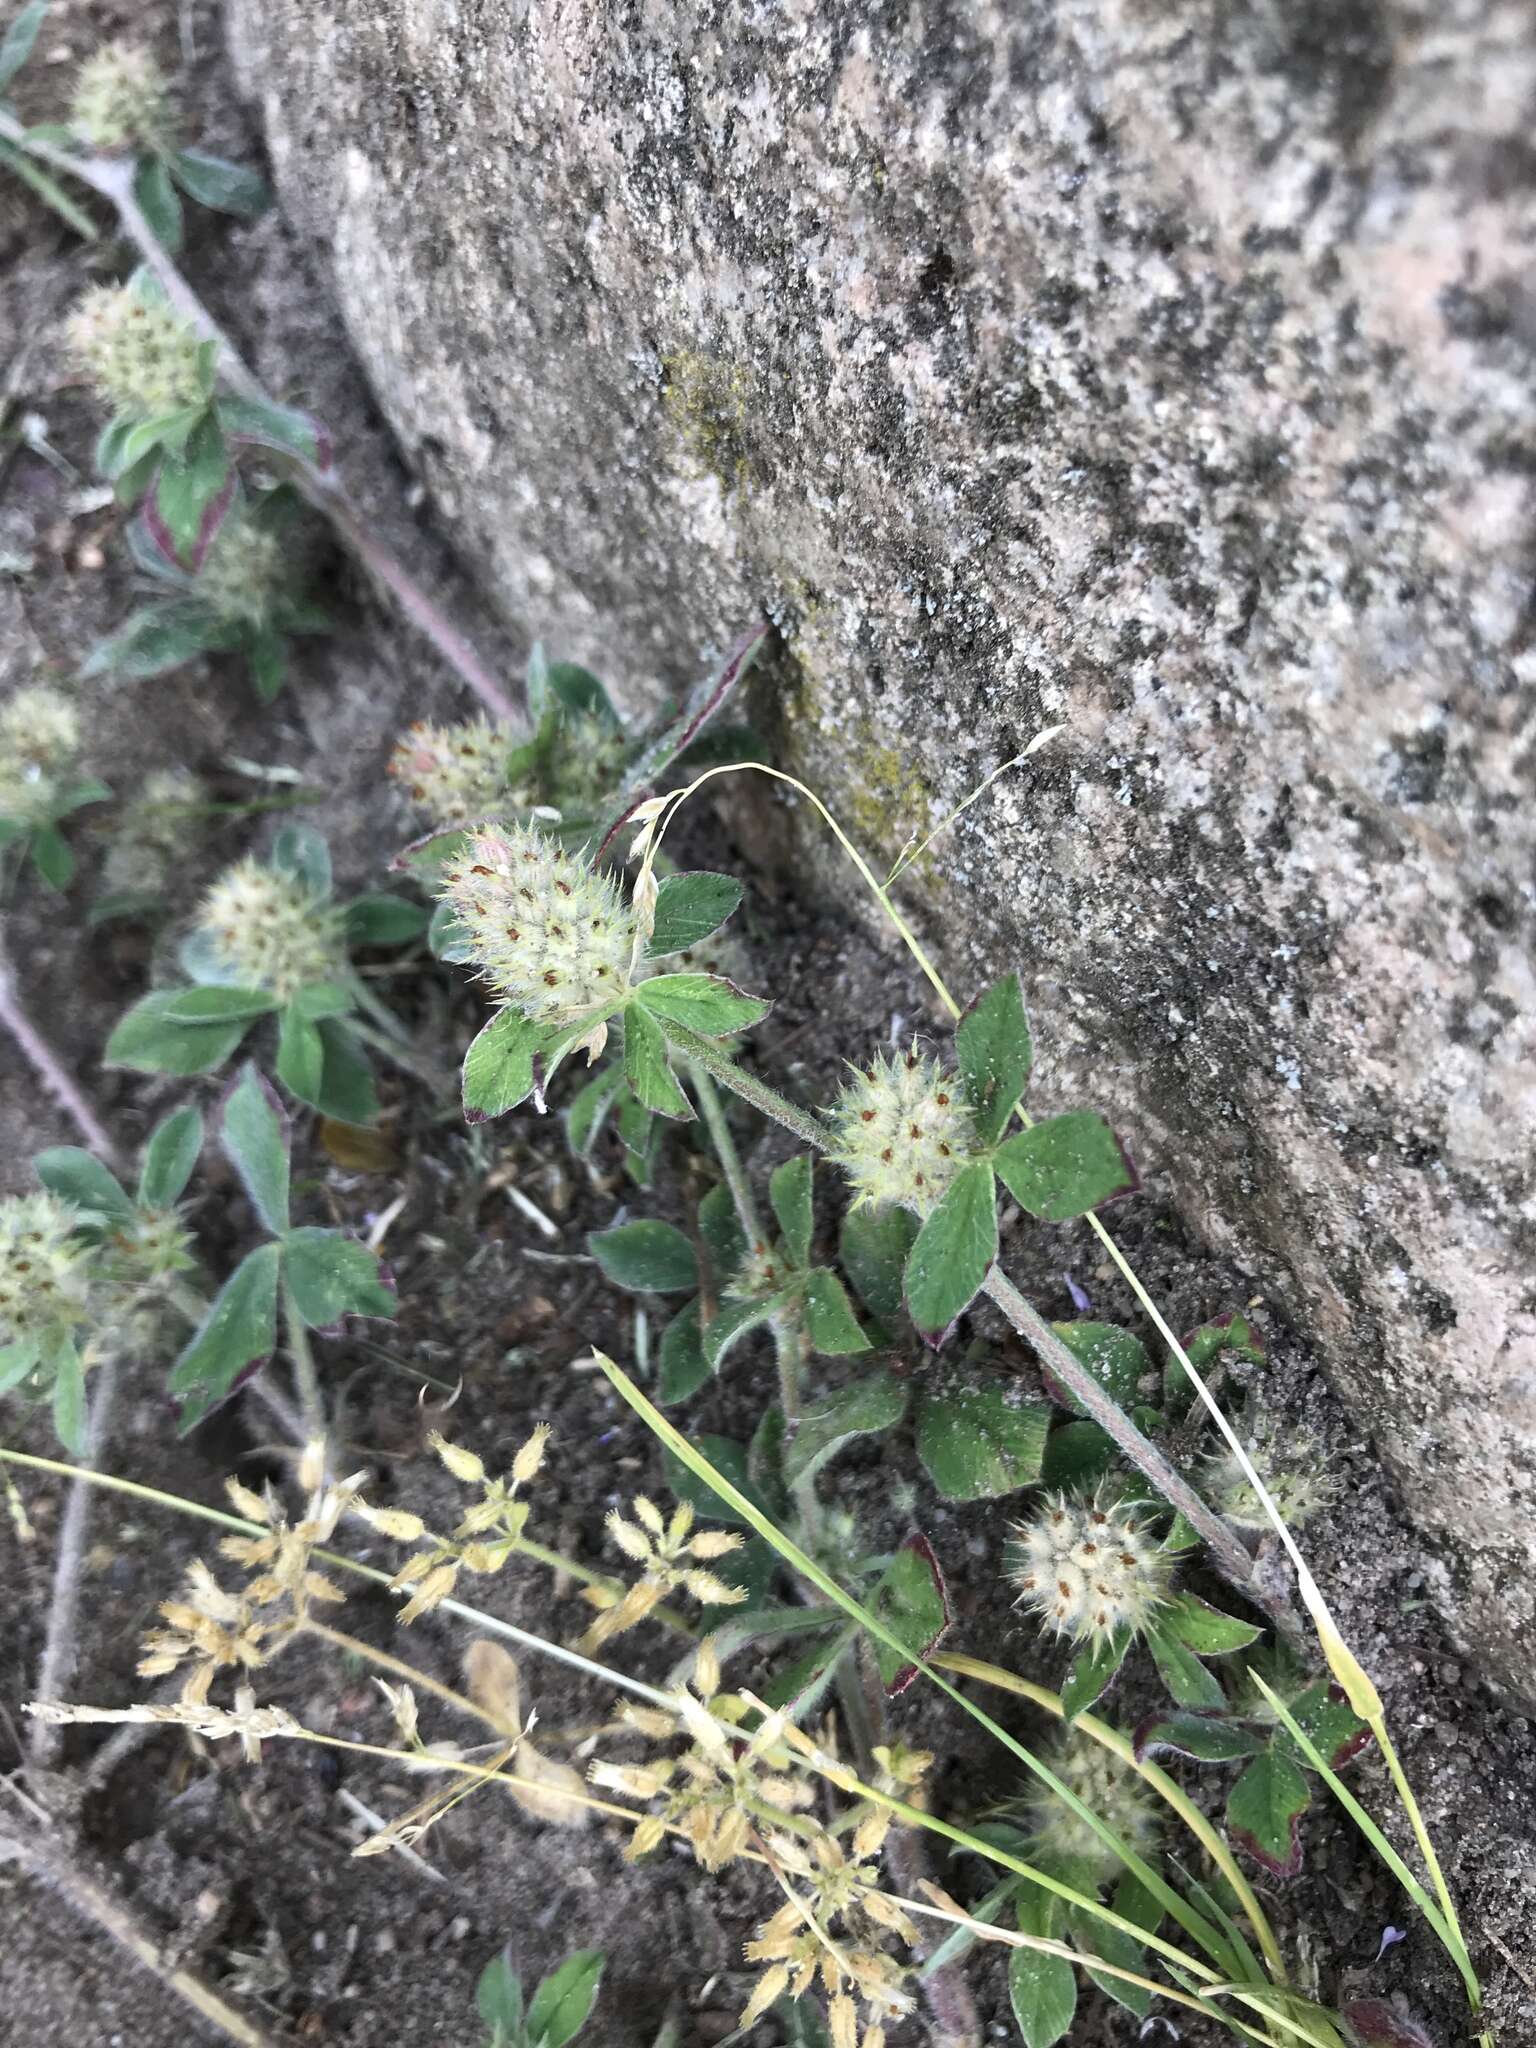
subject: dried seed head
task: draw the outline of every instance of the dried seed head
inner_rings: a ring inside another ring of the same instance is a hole
[[[1298,1528],[1331,1502],[1337,1490],[1333,1479],[1324,1467],[1320,1448],[1294,1436],[1283,1436],[1277,1420],[1250,1401],[1244,1414],[1241,1431],[1246,1451],[1287,1527]],[[1201,1491],[1223,1515],[1240,1529],[1267,1532],[1272,1526],[1255,1487],[1234,1453],[1224,1447],[1207,1459]]]
[[[90,1318],[94,1248],[75,1234],[81,1219],[75,1210],[49,1192],[0,1199],[0,1343],[61,1338],[81,1329]]]
[[[305,986],[333,978],[346,967],[341,915],[316,899],[301,880],[250,857],[226,869],[203,898],[196,925],[244,985],[261,988],[285,1002]]]
[[[1118,1502],[1102,1490],[1090,1497],[1058,1495],[1044,1501],[1031,1522],[1015,1524],[1007,1560],[1008,1574],[1019,1595],[1018,1604],[1036,1612],[1046,1628],[1075,1642],[1100,1645],[1122,1630],[1140,1633],[1168,1598],[1170,1560],[1145,1525],[1143,1509],[1136,1503]]]
[[[174,142],[175,115],[170,86],[149,50],[128,44],[114,44],[98,50],[81,65],[71,103],[69,125],[80,139],[102,152],[132,147],[150,151],[161,150]]]
[[[501,807],[524,808],[522,799],[508,789],[506,769],[513,738],[508,729],[481,718],[452,725],[415,724],[399,737],[386,770],[399,783],[410,801],[432,824],[443,826],[468,825],[495,814]]]
[[[195,593],[219,619],[261,626],[268,622],[284,583],[282,549],[278,535],[255,524],[250,518],[238,515],[224,521],[194,579]]]
[[[1047,1753],[1046,1760],[1055,1775],[1129,1847],[1144,1857],[1154,1852],[1160,1835],[1160,1803],[1136,1772],[1098,1744],[1084,1737],[1068,1737]],[[1037,1780],[1031,1779],[1019,1807],[1040,1842],[1055,1855],[1086,1865],[1100,1881],[1116,1874],[1123,1866],[1115,1851],[1076,1813]]]
[[[148,418],[201,403],[204,397],[199,340],[195,330],[160,300],[145,296],[132,285],[94,288],[84,295],[67,325],[68,342],[81,367],[105,403],[114,411]]]
[[[858,1070],[833,1107],[832,1118],[837,1137],[836,1156],[853,1185],[856,1207],[894,1203],[922,1215],[928,1214],[976,1150],[975,1136],[959,1085],[937,1062],[921,1057],[915,1047],[890,1058],[878,1054],[867,1069]]]
[[[78,757],[81,739],[80,717],[73,703],[58,690],[41,685],[19,690],[0,710],[0,816],[31,825],[51,822],[64,784]]]
[[[721,1559],[741,1547],[743,1538],[735,1532],[717,1529],[693,1530],[694,1511],[686,1502],[675,1508],[669,1520],[647,1496],[637,1495],[630,1503],[633,1522],[615,1510],[607,1515],[608,1534],[628,1558],[643,1567],[641,1578],[619,1599],[605,1606],[580,1643],[583,1652],[590,1654],[644,1619],[669,1593],[683,1593],[705,1606],[740,1604],[747,1593],[699,1566]]]
[[[628,990],[635,931],[633,915],[608,877],[592,871],[537,830],[487,825],[470,834],[464,849],[443,864],[441,887],[467,937],[473,958],[492,990],[527,1016],[551,1023],[573,1022],[619,1001]]]

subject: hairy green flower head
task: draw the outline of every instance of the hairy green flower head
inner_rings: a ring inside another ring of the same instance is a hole
[[[1007,1557],[1008,1575],[1020,1595],[1017,1604],[1037,1613],[1046,1629],[1075,1642],[1099,1646],[1121,1631],[1142,1632],[1168,1598],[1170,1560],[1147,1527],[1138,1503],[1116,1501],[1102,1489],[1090,1496],[1059,1494],[1045,1501],[1031,1521],[1013,1525],[1014,1540]]]
[[[0,710],[0,816],[26,823],[45,823],[51,819],[60,784],[79,754],[81,732],[79,715],[73,703],[59,691],[42,685],[19,690]]]
[[[0,1200],[0,1343],[67,1335],[87,1322],[93,1248],[76,1235],[80,1220],[75,1210],[52,1194],[44,1192]]]
[[[1081,1736],[1069,1736],[1047,1753],[1045,1760],[1063,1784],[1097,1814],[1128,1847],[1144,1857],[1155,1851],[1160,1835],[1159,1801],[1137,1774],[1099,1744]],[[1056,1855],[1087,1867],[1100,1882],[1114,1876],[1123,1868],[1120,1858],[1087,1823],[1038,1781],[1032,1778],[1019,1808],[1041,1845]]]
[[[1332,1477],[1322,1468],[1320,1451],[1310,1455],[1305,1441],[1284,1440],[1275,1420],[1249,1403],[1240,1429],[1246,1451],[1287,1527],[1300,1527],[1332,1500],[1336,1489]],[[1242,1530],[1264,1532],[1272,1526],[1254,1485],[1234,1453],[1224,1447],[1207,1459],[1202,1490],[1223,1516]]]
[[[151,770],[133,800],[125,807],[104,861],[102,883],[109,894],[159,895],[164,889],[174,865],[185,858],[201,825],[193,814],[207,803],[207,794],[197,777],[184,767]]]
[[[782,1289],[791,1276],[792,1269],[780,1245],[759,1241],[749,1248],[736,1272],[731,1278],[725,1291],[733,1298],[760,1298],[770,1296]]]
[[[300,880],[250,857],[226,869],[203,898],[196,925],[244,985],[264,990],[285,1002],[305,986],[335,978],[347,966],[340,912],[316,899]]]
[[[136,45],[112,44],[96,52],[80,68],[70,109],[69,125],[80,139],[102,152],[132,147],[148,150],[164,149],[174,141],[174,109],[170,86],[150,52]]]
[[[238,515],[223,522],[194,580],[195,594],[221,619],[260,625],[266,623],[283,582],[282,546],[279,537]]]
[[[480,717],[452,725],[414,724],[398,739],[386,769],[413,803],[432,823],[451,827],[481,820],[502,807],[523,808],[507,787],[506,766],[513,739],[507,728]]]
[[[84,295],[68,323],[67,336],[73,354],[105,403],[117,412],[146,417],[166,414],[200,403],[204,396],[197,333],[160,300],[142,295],[133,285],[95,287]]]
[[[611,879],[590,869],[539,831],[517,826],[485,825],[470,833],[462,850],[443,864],[440,887],[464,931],[482,977],[498,995],[529,1017],[551,1023],[573,1022],[622,998],[630,986],[630,964],[636,936],[634,916]]]
[[[618,785],[627,747],[624,734],[607,721],[589,713],[567,714],[562,722],[553,751],[547,800],[563,813],[588,814],[613,795]]]
[[[115,1257],[120,1282],[128,1289],[160,1281],[193,1268],[192,1239],[176,1209],[137,1209],[132,1218],[115,1227],[109,1242]]]
[[[889,1058],[879,1054],[867,1068],[857,1071],[831,1111],[837,1138],[835,1155],[855,1189],[855,1207],[895,1203],[924,1216],[932,1210],[976,1148],[970,1117],[957,1081],[935,1061],[924,1058],[914,1046]]]

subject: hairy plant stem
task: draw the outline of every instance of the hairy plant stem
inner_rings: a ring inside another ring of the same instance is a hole
[[[13,969],[5,947],[3,923],[0,923],[0,1020],[44,1088],[68,1115],[89,1149],[118,1174],[124,1171],[124,1159],[77,1083],[30,1020],[22,1004]]]
[[[697,1058],[688,1060],[688,1072],[702,1117],[718,1157],[744,1235],[753,1250],[766,1246],[765,1233],[726,1113],[708,1066]],[[802,1331],[785,1317],[776,1315],[769,1320],[775,1351],[781,1409],[786,1423],[791,1426],[799,1420],[803,1404],[800,1372],[802,1361]],[[820,1507],[812,1479],[801,1479],[792,1489],[802,1526],[813,1540],[821,1525]]]
[[[1087,1372],[1063,1342],[996,1265],[984,1281],[984,1289],[1057,1380],[1110,1435],[1120,1449],[1200,1534],[1220,1568],[1246,1595],[1273,1615],[1277,1604],[1254,1580],[1254,1561],[1235,1534],[1174,1469],[1161,1452]],[[832,1151],[831,1134],[820,1121],[795,1106],[758,1078],[745,1073],[720,1046],[668,1020],[663,1027],[676,1049],[746,1101],[824,1153]]]
[[[71,1483],[60,1528],[45,1640],[35,1695],[44,1701],[59,1699],[74,1668],[81,1578],[93,1499],[92,1487],[83,1476]],[[109,1358],[97,1369],[86,1431],[85,1463],[93,1469],[101,1459],[110,1428],[117,1383],[117,1360]],[[38,1720],[32,1726],[29,1746],[32,1763],[46,1769],[55,1764],[62,1740],[60,1729]]]
[[[265,459],[285,471],[305,499],[325,516],[358,559],[389,592],[407,619],[428,639],[449,666],[497,718],[519,728],[527,721],[471,644],[368,524],[334,470],[298,457],[267,451]],[[208,312],[150,226],[134,194],[135,165],[128,157],[80,156],[30,135],[22,123],[0,110],[0,139],[87,186],[115,208],[123,233],[161,285],[174,312],[218,348],[218,369],[225,383],[239,396],[261,403],[273,403],[228,338]]]
[[[285,1278],[282,1288],[282,1299],[289,1356],[293,1368],[295,1388],[305,1429],[311,1441],[324,1438],[326,1426],[325,1408],[307,1328],[300,1313],[290,1285]]]

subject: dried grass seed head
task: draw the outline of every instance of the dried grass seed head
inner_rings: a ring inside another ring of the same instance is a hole
[[[305,986],[335,978],[347,967],[341,912],[316,898],[300,879],[249,857],[227,868],[206,893],[198,912],[197,927],[244,985],[260,988],[286,1002]]]
[[[201,347],[196,331],[160,300],[130,285],[94,287],[83,296],[68,324],[66,339],[82,370],[112,411],[148,418],[202,403],[204,394]]]
[[[86,59],[78,73],[70,106],[69,124],[75,135],[95,149],[109,152],[131,147],[153,152],[164,150],[174,143],[176,120],[171,86],[150,51],[136,44],[116,43],[99,49]]]
[[[386,768],[411,802],[435,826],[464,826],[486,818],[504,806],[523,807],[508,789],[506,768],[513,740],[510,730],[483,717],[450,725],[417,722],[399,737]]]
[[[1058,1494],[1043,1501],[1031,1521],[1015,1523],[1007,1557],[1008,1576],[1019,1594],[1017,1604],[1037,1614],[1047,1629],[1076,1643],[1102,1644],[1122,1630],[1140,1634],[1168,1599],[1171,1562],[1148,1527],[1145,1508],[1137,1502],[1118,1501],[1103,1487],[1091,1495]]]
[[[445,1467],[459,1483],[480,1488],[480,1498],[471,1504],[450,1536],[444,1537],[431,1532],[421,1517],[407,1510],[378,1508],[358,1500],[352,1503],[357,1513],[392,1540],[423,1546],[404,1562],[390,1582],[392,1590],[409,1590],[410,1597],[396,1619],[406,1626],[453,1595],[461,1569],[482,1574],[501,1570],[515,1552],[529,1518],[530,1505],[519,1497],[521,1488],[531,1482],[542,1469],[551,1432],[549,1424],[538,1424],[516,1453],[506,1478],[491,1480],[478,1454],[433,1432],[428,1441]]]
[[[977,1148],[970,1116],[957,1080],[936,1061],[922,1056],[915,1043],[905,1053],[877,1054],[867,1067],[852,1070],[853,1076],[832,1108],[836,1158],[853,1186],[856,1207],[896,1204],[920,1215],[928,1215]]]
[[[463,849],[443,864],[440,888],[465,932],[475,965],[497,996],[530,1018],[550,1023],[571,1022],[620,1002],[628,990],[636,934],[634,916],[609,877],[592,871],[545,834],[516,824],[507,826],[485,825],[471,833]]]
[[[582,1639],[581,1646],[588,1655],[641,1621],[670,1593],[682,1593],[705,1606],[740,1604],[747,1595],[704,1567],[725,1557],[741,1547],[744,1539],[736,1532],[716,1529],[694,1530],[694,1509],[686,1503],[679,1504],[668,1518],[647,1496],[637,1494],[630,1504],[632,1521],[615,1509],[605,1518],[608,1535],[625,1556],[642,1567],[641,1575],[618,1601],[604,1609]]]

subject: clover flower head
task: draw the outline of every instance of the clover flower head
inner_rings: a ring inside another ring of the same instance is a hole
[[[628,990],[636,933],[635,919],[611,879],[591,870],[544,834],[521,826],[483,825],[469,835],[465,847],[442,865],[441,890],[467,936],[468,945],[484,979],[504,1001],[528,1017],[553,1024],[573,1022],[618,1002]]]
[[[1140,1776],[1103,1747],[1085,1737],[1066,1737],[1045,1758],[1060,1781],[1111,1828],[1134,1852],[1146,1856],[1156,1848],[1161,1829],[1159,1803]],[[1123,1867],[1117,1854],[1088,1823],[1037,1780],[1031,1779],[1019,1807],[1038,1840],[1053,1853],[1088,1867],[1099,1881],[1112,1877]]]
[[[868,1067],[856,1070],[832,1110],[837,1159],[853,1185],[856,1208],[893,1203],[922,1215],[929,1213],[976,1150],[975,1136],[959,1083],[940,1064],[921,1055],[915,1045],[889,1058],[878,1053]]]
[[[552,806],[564,813],[587,814],[604,801],[617,786],[627,749],[623,732],[592,713],[566,713],[554,745],[547,797]]]
[[[206,894],[198,912],[197,927],[241,981],[287,1002],[302,987],[334,977],[346,964],[341,915],[317,899],[301,879],[249,857],[226,869]]]
[[[129,285],[95,287],[83,296],[68,324],[68,340],[75,357],[103,400],[115,411],[146,418],[198,404],[205,398],[200,343],[196,331],[161,301]]]
[[[77,708],[63,693],[44,684],[19,690],[0,711],[0,816],[28,823],[50,822],[62,782],[80,754],[81,726]]]
[[[78,74],[70,108],[69,125],[80,139],[102,152],[132,147],[158,151],[173,140],[174,108],[170,85],[149,50],[133,44],[112,44],[97,51],[83,63]]]
[[[1141,1633],[1168,1599],[1170,1564],[1135,1503],[1118,1501],[1102,1489],[1089,1497],[1059,1494],[1045,1501],[1032,1520],[1014,1525],[1008,1573],[1019,1595],[1017,1604],[1037,1613],[1047,1629],[1076,1643],[1100,1646],[1121,1631]]]
[[[106,855],[102,877],[104,890],[110,894],[157,896],[163,891],[173,870],[187,855],[195,814],[207,800],[203,786],[191,771],[181,768],[156,769],[146,776],[137,794],[125,808]]]
[[[238,515],[223,522],[194,578],[194,592],[219,619],[261,626],[268,621],[283,581],[282,547],[278,535],[255,524],[249,517]]]
[[[82,1327],[90,1318],[92,1269],[96,1250],[77,1234],[81,1218],[74,1209],[49,1192],[0,1199],[0,1341],[9,1342],[65,1336]]]
[[[399,783],[409,799],[433,824],[444,826],[466,825],[490,816],[503,806],[522,807],[507,787],[506,764],[514,739],[508,729],[482,717],[450,725],[415,723],[399,737],[386,770]]]
[[[1335,1498],[1336,1483],[1304,1443],[1284,1439],[1278,1420],[1249,1401],[1241,1427],[1248,1456],[1263,1481],[1283,1521],[1291,1528],[1302,1526]],[[1203,1490],[1222,1515],[1243,1531],[1268,1532],[1271,1522],[1253,1483],[1234,1453],[1224,1445],[1206,1461]]]
[[[746,1600],[745,1590],[729,1584],[704,1566],[739,1549],[744,1541],[738,1533],[713,1529],[694,1531],[694,1509],[686,1503],[679,1504],[668,1518],[647,1496],[636,1495],[630,1504],[633,1522],[615,1510],[607,1516],[608,1533],[626,1556],[642,1567],[641,1575],[618,1601],[604,1607],[579,1645],[588,1655],[641,1621],[671,1592],[682,1592],[704,1606],[734,1605]]]

